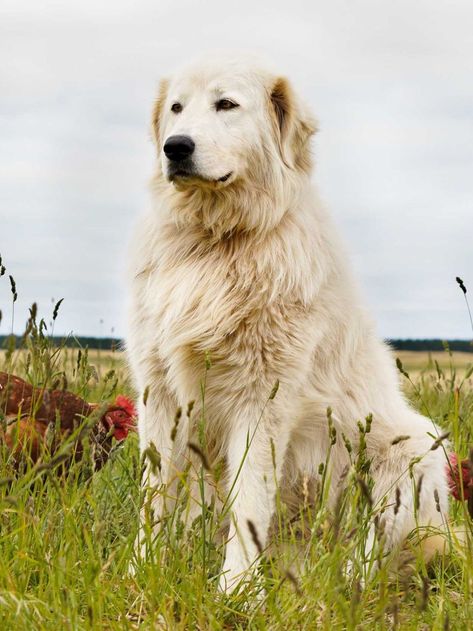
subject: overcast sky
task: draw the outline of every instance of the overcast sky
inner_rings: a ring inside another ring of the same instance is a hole
[[[30,302],[37,301],[42,315],[50,320],[51,299],[65,298],[56,325],[57,333],[94,334],[125,334],[125,272],[127,245],[132,225],[148,203],[147,183],[154,163],[149,131],[150,109],[159,78],[168,75],[175,66],[209,50],[227,48],[261,52],[290,77],[315,112],[322,128],[315,142],[316,172],[314,177],[341,230],[383,337],[472,337],[463,297],[453,279],[460,274],[473,292],[473,7],[471,0],[306,0],[236,0],[232,2],[171,0],[43,1],[2,0],[0,7],[0,247],[7,270],[16,278],[19,297],[15,312],[15,329],[21,331]],[[11,310],[8,278],[0,278],[0,307],[4,314],[0,334],[11,331]]]

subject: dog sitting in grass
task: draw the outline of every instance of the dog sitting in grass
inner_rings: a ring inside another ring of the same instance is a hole
[[[386,547],[395,551],[414,528],[441,528],[448,512],[445,456],[436,426],[411,408],[402,395],[391,352],[378,337],[360,298],[344,249],[311,181],[311,138],[316,131],[315,120],[293,91],[288,80],[249,60],[213,57],[162,81],[153,112],[153,132],[157,156],[150,213],[140,221],[132,247],[131,300],[127,353],[139,394],[139,430],[141,450],[158,450],[161,464],[148,472],[153,485],[170,488],[195,455],[196,444],[211,464],[223,457],[231,516],[220,586],[226,592],[248,577],[261,548],[266,546],[277,486],[289,491],[301,477],[315,481],[331,447],[328,502],[334,502],[340,479],[350,465],[349,445],[359,450],[360,435],[359,422],[369,417],[371,430],[363,435],[372,480],[371,501],[383,524]],[[154,501],[156,522],[166,508],[165,493],[157,492]],[[196,401],[192,413],[182,415],[176,424],[176,409],[185,409],[190,401]],[[374,542],[374,525],[367,540],[367,555]],[[333,432],[344,439],[331,444]],[[199,434],[205,417],[204,442]],[[201,392],[205,372],[205,401]],[[326,427],[328,407],[331,429]]]

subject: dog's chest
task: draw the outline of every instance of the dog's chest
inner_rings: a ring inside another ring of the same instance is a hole
[[[284,276],[282,269],[263,265],[255,257],[234,255],[230,256],[223,249],[204,252],[191,252],[186,256],[177,257],[166,251],[141,280],[141,295],[139,300],[149,352],[157,354],[167,367],[202,364],[205,352],[223,362],[228,361],[232,366],[245,361],[245,356],[265,353],[267,357],[272,348],[280,348],[290,329],[291,315],[294,309],[300,309],[295,294],[282,291],[275,278]]]
[[[211,349],[218,345],[229,332],[228,317],[232,314],[234,318],[241,307],[240,297],[235,295],[230,302],[231,282],[226,273],[225,266],[216,261],[200,261],[191,259],[182,263],[176,267],[158,270],[152,281],[155,288],[155,302],[152,310],[156,315],[156,322],[159,333],[160,351],[165,354],[171,350],[181,347],[190,347]]]

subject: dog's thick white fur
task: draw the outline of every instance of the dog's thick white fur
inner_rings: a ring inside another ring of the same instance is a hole
[[[206,377],[205,402],[206,449],[210,460],[225,456],[227,488],[233,488],[232,516],[221,582],[223,589],[233,587],[257,556],[257,543],[247,524],[252,522],[264,546],[275,502],[276,483],[289,487],[300,473],[315,479],[328,449],[327,406],[331,406],[336,429],[356,445],[359,434],[357,422],[373,414],[372,430],[367,436],[375,503],[385,496],[389,502],[384,514],[388,545],[396,548],[415,526],[439,526],[447,512],[447,491],[443,449],[430,450],[438,431],[429,420],[412,410],[401,393],[391,353],[377,337],[360,299],[345,253],[311,182],[310,138],[316,130],[314,119],[295,96],[288,81],[247,60],[212,59],[193,66],[162,84],[153,112],[153,131],[159,159],[152,185],[153,208],[140,223],[133,245],[131,310],[127,350],[139,394],[139,432],[142,451],[153,442],[162,457],[161,471],[153,478],[156,483],[171,481],[177,470],[184,468],[202,411],[201,386],[207,352],[212,362]],[[175,135],[191,138],[196,147],[182,169],[165,155],[162,145]],[[342,440],[338,440],[331,454],[332,496],[349,456]],[[419,509],[416,515],[409,466],[415,458],[422,458],[413,468],[416,481],[422,476]],[[191,399],[197,402],[190,420],[183,414],[175,437],[171,438],[177,406],[185,408]],[[394,510],[396,489],[400,490],[401,506]],[[268,399],[277,380],[280,384],[276,397]],[[433,492],[437,491],[441,512],[437,510]],[[163,510],[162,501],[156,499],[156,511]],[[410,437],[393,445],[399,435]]]

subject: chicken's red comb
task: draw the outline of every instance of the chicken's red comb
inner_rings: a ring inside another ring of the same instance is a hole
[[[460,460],[456,453],[451,453],[449,456],[449,461],[446,466],[447,480],[449,489],[451,494],[455,499],[460,501],[465,500],[469,500],[473,495],[473,473],[471,463],[469,459]]]
[[[114,402],[114,406],[121,408],[131,417],[136,418],[137,414],[136,408],[134,402],[129,398],[124,395],[117,395],[117,396]]]

